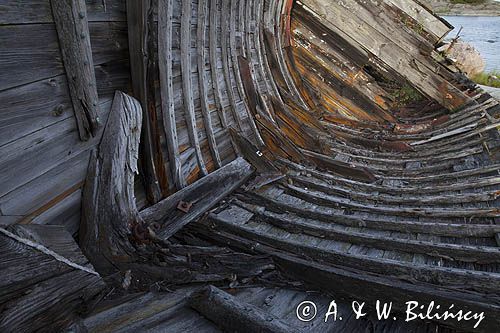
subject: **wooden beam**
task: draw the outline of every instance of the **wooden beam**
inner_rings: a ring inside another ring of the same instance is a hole
[[[122,260],[128,260],[135,250],[128,240],[130,229],[140,221],[135,202],[134,187],[134,179],[138,169],[137,165],[142,118],[142,111],[139,102],[131,97],[121,92],[116,92],[109,118],[100,144],[98,154],[94,154],[91,159],[83,194],[82,209],[82,218],[80,232],[80,244],[84,252],[94,264],[98,272],[111,273],[115,265]]]
[[[190,306],[207,318],[214,322],[220,327],[229,332],[249,332],[272,333],[291,333],[298,332],[280,319],[265,311],[255,306],[239,300],[235,297],[213,286],[208,286],[192,294],[189,301]]]
[[[191,145],[194,149],[199,170],[202,176],[206,176],[208,172],[203,159],[197,126],[194,105],[193,88],[191,74],[191,27],[192,5],[191,1],[182,1],[181,24],[180,40],[181,56],[182,86],[183,105],[188,134]]]
[[[51,0],[51,5],[66,73],[73,107],[81,140],[86,141],[97,134],[97,130],[99,126],[99,105],[94,67],[86,7],[85,0]]]
[[[253,173],[253,169],[251,165],[242,158],[238,158],[229,164],[219,169],[189,186],[179,191],[155,205],[143,210],[140,214],[142,218],[147,224],[158,223],[161,231],[157,232],[159,238],[165,240],[169,238],[187,224],[197,219],[224,198],[242,185]]]
[[[158,5],[158,61],[160,86],[161,104],[163,119],[163,124],[167,145],[170,169],[171,177],[173,180],[173,187],[178,190],[186,187],[186,181],[183,175],[178,142],[175,112],[173,83],[172,54],[172,40],[173,36],[172,31],[173,0],[159,0]]]
[[[150,66],[150,58],[149,42],[150,24],[149,19],[152,9],[150,0],[141,1],[127,0],[127,17],[129,48],[133,94],[141,103],[143,115],[143,127],[141,145],[141,163],[143,170],[144,181],[149,201],[154,204],[160,200],[162,196],[162,190],[160,186],[160,174],[158,166],[163,162],[163,158],[157,156],[159,150],[157,141],[160,137],[154,135],[154,124],[151,119],[156,119],[156,104],[154,96],[150,88],[152,84],[152,78],[148,76],[148,66]]]

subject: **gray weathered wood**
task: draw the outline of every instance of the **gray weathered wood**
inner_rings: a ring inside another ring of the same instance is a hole
[[[208,174],[201,150],[199,135],[196,122],[196,117],[194,108],[193,89],[191,74],[191,27],[192,5],[191,1],[182,1],[181,28],[181,46],[181,61],[184,104],[184,112],[187,125],[187,129],[191,145],[195,151],[198,166],[201,173],[204,177]]]
[[[59,39],[59,43],[67,76],[67,80],[80,136],[81,139],[85,141],[90,137],[96,135],[99,125],[97,88],[93,62],[89,28],[87,16],[86,5],[84,0],[51,0],[52,11]]]
[[[152,81],[151,75],[148,75],[148,68],[151,64],[150,57],[154,56],[150,53],[150,23],[149,18],[152,10],[151,1],[143,1],[127,0],[127,8],[128,34],[132,84],[133,91],[134,95],[141,103],[143,115],[143,127],[141,145],[142,156],[141,160],[144,172],[145,185],[149,200],[153,203],[158,202],[162,196],[159,171],[157,167],[158,161],[163,159],[156,156],[158,150],[157,143],[158,137],[153,137],[154,125],[151,119],[156,118],[156,105],[153,92],[150,88]]]
[[[187,224],[195,220],[244,183],[253,174],[253,167],[242,158],[238,158],[229,164],[202,178],[196,182],[167,198],[155,205],[144,210],[140,213],[143,220],[148,224],[157,223],[162,227],[157,236],[163,239],[167,239]],[[177,207],[181,201],[193,204],[187,213],[180,211]]]
[[[270,333],[292,333],[297,331],[278,318],[266,312],[255,306],[239,300],[235,297],[213,286],[209,286],[191,295],[189,302],[190,306],[215,323],[226,331],[234,331]]]
[[[80,244],[84,252],[89,258],[99,272],[109,273],[113,266],[121,260],[127,260],[134,252],[132,245],[127,241],[131,226],[140,222],[140,217],[137,212],[134,193],[134,174],[138,172],[137,160],[138,159],[142,117],[142,112],[139,102],[131,97],[121,92],[116,92],[111,112],[103,134],[102,140],[98,148],[98,152],[91,159],[83,194],[81,227],[80,232]]]
[[[172,67],[172,26],[173,4],[172,0],[159,0],[158,5],[158,11],[159,17],[158,24],[159,28],[158,35],[158,53],[161,105],[163,117],[163,126],[167,143],[171,176],[176,189],[181,189],[186,186],[186,182],[182,172],[182,166],[179,154],[179,150],[174,106],[174,94],[172,78],[173,78]]]
[[[206,133],[207,133],[207,139],[213,162],[216,168],[220,168],[222,164],[214,133],[214,127],[212,123],[212,119],[208,103],[208,95],[206,74],[205,67],[205,60],[206,54],[205,41],[207,22],[207,2],[203,1],[199,1],[198,8],[197,40],[197,60],[199,83],[201,105],[201,109]]]
[[[2,278],[0,282],[0,331],[8,332],[61,331],[84,310],[84,306],[95,299],[104,287],[104,282],[81,253],[70,234],[65,231],[63,227],[57,226],[14,226],[6,230],[2,228],[0,232],[0,263]]]

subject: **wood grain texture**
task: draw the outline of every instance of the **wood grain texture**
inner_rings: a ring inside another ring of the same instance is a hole
[[[278,318],[270,314],[263,311],[257,307],[239,300],[235,297],[213,286],[209,286],[191,295],[190,302],[190,306],[225,330],[230,331],[240,331],[270,333],[292,333],[297,331]]]
[[[159,20],[158,23],[159,28],[158,37],[158,54],[160,87],[163,128],[165,133],[169,159],[169,167],[171,176],[175,189],[182,189],[187,185],[182,173],[182,166],[180,158],[179,147],[177,132],[175,110],[173,82],[172,55],[172,26],[173,4],[172,0],[159,0],[158,5]]]
[[[196,117],[194,108],[193,87],[191,73],[191,28],[192,5],[191,1],[183,1],[182,4],[181,27],[181,63],[182,73],[183,101],[185,118],[187,123],[187,131],[189,136],[191,147],[194,148],[199,169],[202,176],[206,176],[208,173],[201,150],[198,130],[196,122]]]
[[[63,329],[82,312],[85,312],[85,305],[92,301],[103,289],[104,283],[98,275],[93,271],[92,267],[81,253],[70,234],[65,231],[63,227],[55,226],[16,226],[8,229],[16,238],[9,237],[4,233],[0,233],[0,260],[2,264],[2,276],[0,292],[0,330],[7,332],[24,331],[28,332],[37,331],[57,331]],[[18,240],[27,240],[32,246]]]
[[[156,223],[161,225],[161,231],[157,233],[159,237],[166,240],[187,224],[195,220],[228,195],[244,183],[253,174],[253,169],[243,158],[238,158],[232,162],[167,198],[155,205],[141,211],[141,216],[147,224]],[[194,204],[187,213],[180,211],[177,207],[181,201]]]
[[[97,88],[92,53],[86,7],[84,0],[51,0],[52,11],[59,39],[59,44],[62,55],[74,111],[77,123],[80,139],[85,141],[97,134],[97,130],[99,126],[99,117]]]
[[[134,174],[138,172],[138,159],[142,117],[142,112],[139,102],[131,97],[121,92],[116,92],[109,118],[97,153],[91,159],[83,194],[82,211],[82,222],[80,230],[80,244],[84,252],[93,263],[98,271],[109,273],[120,260],[126,260],[134,251],[128,240],[128,236],[131,226],[140,221],[136,207],[134,192]]]

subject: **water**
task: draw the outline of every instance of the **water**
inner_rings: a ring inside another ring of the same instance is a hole
[[[444,16],[445,19],[452,24],[456,29],[448,34],[448,38],[454,38],[461,26],[463,27],[460,39],[471,44],[479,51],[485,60],[486,64],[486,71],[496,70],[500,70],[500,17],[482,17],[460,16]]]

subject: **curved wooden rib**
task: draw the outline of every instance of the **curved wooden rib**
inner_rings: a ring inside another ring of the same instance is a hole
[[[211,72],[212,84],[214,93],[214,97],[217,110],[223,128],[228,128],[228,124],[229,125],[225,111],[222,105],[222,97],[217,72],[218,74],[217,40],[217,16],[218,18],[217,0],[210,0],[209,19],[209,53]]]
[[[224,19],[230,17],[231,5],[231,1],[222,1],[221,16],[221,35],[222,61],[224,78],[226,90],[228,97],[231,111],[236,123],[239,130],[243,131],[244,128],[241,114],[238,111],[234,94],[230,75],[229,62],[229,58],[227,40],[229,36],[228,25],[228,20]]]
[[[197,51],[198,71],[200,95],[201,107],[203,118],[209,146],[214,163],[216,168],[220,168],[222,164],[216,141],[210,112],[208,104],[205,71],[205,41],[207,17],[207,7],[205,1],[199,1],[198,8],[197,44]]]
[[[159,28],[158,37],[158,47],[160,90],[163,119],[163,125],[168,149],[170,169],[171,175],[175,189],[181,189],[186,186],[186,182],[182,173],[182,166],[179,152],[177,132],[175,117],[174,101],[172,63],[172,26],[173,0],[158,0],[158,24]]]
[[[192,5],[191,1],[182,1],[181,28],[181,63],[184,109],[184,113],[186,117],[188,134],[192,145],[195,151],[198,166],[202,175],[206,176],[208,172],[206,168],[201,149],[196,122],[196,117],[194,108],[193,91],[191,72],[191,27]]]

